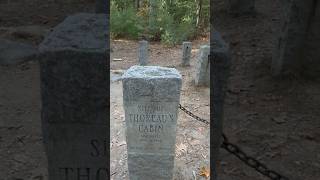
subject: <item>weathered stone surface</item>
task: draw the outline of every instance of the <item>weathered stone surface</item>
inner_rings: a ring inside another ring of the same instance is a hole
[[[23,43],[11,41],[3,39],[0,39],[0,65],[12,65],[24,62],[33,58],[35,59],[37,54],[38,54],[38,48],[31,45]]]
[[[210,84],[210,64],[208,56],[210,52],[210,46],[206,45],[202,45],[204,46],[201,46],[199,52],[200,50],[197,60],[196,70],[195,79],[195,85],[198,86],[209,86]]]
[[[139,64],[143,66],[147,65],[148,63],[148,41],[142,40],[143,41],[139,41]]]
[[[311,15],[309,27],[304,47],[303,58],[300,59],[303,63],[303,74],[307,76],[307,77],[316,78],[320,78],[320,26],[320,2],[319,2],[313,6],[313,15]]]
[[[109,140],[107,136],[109,125],[107,112],[109,104],[108,98],[109,94],[107,86],[109,76],[106,66],[108,56],[107,51],[108,38],[102,34],[106,34],[106,26],[107,20],[101,15],[79,14],[68,18],[54,29],[48,36],[40,46],[41,54],[40,65],[42,108],[42,129],[48,162],[49,180],[60,180],[67,179],[72,180],[87,179],[100,180],[109,179],[109,170],[107,169],[109,161],[109,151],[108,153]]]
[[[243,14],[253,13],[255,8],[255,0],[228,0],[229,12],[232,14],[238,15]]]
[[[305,59],[303,51],[305,44],[305,40],[308,33],[307,32],[309,26],[310,20],[313,10],[314,4],[314,0],[307,0],[303,1],[297,0],[292,0],[284,3],[286,16],[284,21],[282,23],[282,28],[277,39],[277,44],[274,49],[271,68],[274,76],[293,74],[297,74],[301,69],[301,65],[305,64]]]
[[[228,45],[225,42],[222,38],[219,32],[213,31],[210,36],[210,51],[211,79],[212,84],[211,89],[213,92],[211,96],[211,102],[213,103],[211,112],[210,110],[212,124],[210,130],[213,131],[213,136],[211,140],[211,144],[210,148],[212,153],[211,152],[213,170],[214,170],[211,174],[214,179],[217,179],[216,167],[218,167],[219,157],[219,153],[221,142],[221,137],[223,126],[223,118],[224,110],[223,112],[224,102],[224,97],[226,89],[227,80],[229,75],[230,67],[231,63],[231,59]]]
[[[184,66],[188,66],[190,65],[191,53],[192,47],[192,43],[190,42],[183,42],[182,49],[183,54],[182,59],[182,65]]]
[[[41,52],[44,51],[53,51],[66,50],[81,51],[96,52],[100,52],[104,54],[109,50],[109,33],[106,33],[109,31],[107,15],[105,14],[98,14],[80,13],[75,15],[67,17],[64,21],[53,29],[53,30],[45,39],[41,44],[39,48]]]
[[[176,69],[153,66],[132,66],[123,76],[123,92],[126,126],[126,135],[128,155],[128,162],[129,176],[131,180],[148,180],[152,179],[163,180],[168,180],[172,179],[173,173],[177,119],[180,96],[181,84],[181,75]]]

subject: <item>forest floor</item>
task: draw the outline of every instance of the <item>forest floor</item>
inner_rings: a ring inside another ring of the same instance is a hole
[[[273,170],[287,176],[292,180],[315,180],[320,179],[320,108],[320,83],[296,77],[281,79],[272,78],[270,68],[272,56],[272,52],[275,47],[275,38],[281,28],[280,23],[284,15],[280,0],[256,0],[256,16],[233,17],[227,13],[222,5],[215,6],[214,13],[214,28],[222,33],[224,39],[229,43],[232,57],[232,67],[225,102],[225,108],[224,131],[231,141],[238,145],[249,154],[264,163]],[[240,180],[257,180],[268,179],[249,167],[232,155],[222,150],[219,172],[221,179]]]
[[[320,180],[320,83],[295,77],[288,79],[275,79],[271,77],[270,67],[274,42],[274,35],[278,33],[283,10],[280,4],[280,0],[273,0],[267,1],[257,0],[257,13],[255,17],[249,16],[233,17],[226,13],[223,6],[215,6],[215,29],[219,31],[230,45],[232,57],[232,67],[225,102],[225,110],[224,131],[232,142],[237,144],[244,150],[264,163],[270,168],[287,176],[292,180]],[[42,143],[40,112],[40,94],[39,65],[35,60],[21,64],[12,66],[0,66],[0,180],[28,180],[39,179],[38,176],[46,177],[46,160]],[[31,43],[36,45],[42,40],[41,31],[32,36],[18,36],[10,31],[19,27],[34,25],[47,29],[54,27],[68,15],[78,12],[92,12],[94,5],[90,3],[77,4],[65,3],[56,4],[43,1],[29,1],[25,5],[19,4],[0,4],[0,37]],[[121,81],[117,80],[122,71],[137,63],[137,41],[113,40],[111,44],[112,51],[110,60],[111,74],[111,94],[110,98],[111,106],[111,173],[113,179],[118,180],[127,178],[122,101]],[[193,180],[195,175],[199,172],[198,168],[209,165],[209,127],[192,119],[180,111],[178,120],[175,179]],[[209,119],[209,88],[196,88],[193,84],[195,58],[200,45],[208,43],[206,39],[193,41],[193,55],[190,67],[181,67],[181,46],[171,47],[166,47],[158,43],[151,42],[150,49],[150,64],[177,68],[183,76],[183,89],[180,103],[201,117]],[[268,179],[249,167],[232,155],[221,149],[220,164],[218,171],[221,180],[264,180]],[[123,61],[114,61],[114,58],[121,58]]]

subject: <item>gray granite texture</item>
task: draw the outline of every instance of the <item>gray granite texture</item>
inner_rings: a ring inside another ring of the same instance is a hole
[[[70,17],[53,29],[53,33],[49,34],[40,46],[40,71],[41,85],[42,107],[41,117],[42,121],[42,129],[44,140],[44,144],[48,160],[48,166],[49,180],[62,180],[97,179],[104,180],[109,179],[109,170],[107,169],[109,161],[109,153],[107,150],[109,140],[107,139],[108,125],[108,118],[109,94],[107,85],[109,73],[107,73],[107,60],[109,55],[107,50],[108,44],[107,34],[106,30],[107,20],[104,15],[88,14],[78,14]]]
[[[192,43],[190,42],[183,42],[182,49],[182,65],[185,66],[190,66],[191,53],[192,47]]]
[[[99,52],[104,53],[108,50],[109,51],[109,31],[107,15],[105,14],[98,14],[80,13],[68,17],[61,23],[55,27],[51,33],[46,37],[39,47],[40,52],[53,51],[57,51],[61,50],[66,51],[66,50],[79,51],[84,52],[82,51]]]
[[[210,62],[208,57],[210,53],[210,46],[206,45],[204,45],[200,47],[199,53],[197,58],[195,76],[195,85],[198,86],[209,86],[210,84]]]
[[[139,65],[144,66],[148,64],[148,41],[142,40],[143,41],[139,41],[139,52],[138,57],[139,61]]]
[[[181,81],[181,75],[176,69],[170,68],[166,68],[155,66],[133,66],[124,73],[123,78],[123,91],[126,127],[126,136],[128,156],[128,167],[130,180],[148,180],[152,179],[163,180],[168,180],[172,179],[174,163],[175,149],[176,131],[178,107],[180,99]]]
[[[274,76],[285,76],[294,74],[295,75],[302,73],[311,77],[319,77],[320,73],[319,47],[320,37],[319,32],[320,10],[320,5],[312,0],[306,0],[304,1],[296,0],[282,2],[286,8],[285,11],[286,18],[282,23],[282,27],[276,42],[273,53],[271,68]]]

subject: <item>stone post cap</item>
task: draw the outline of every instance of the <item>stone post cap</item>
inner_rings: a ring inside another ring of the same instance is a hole
[[[130,78],[137,79],[170,79],[168,78],[180,79],[182,78],[181,74],[174,68],[169,68],[157,66],[132,66],[123,74],[122,79],[132,79]]]
[[[199,57],[200,59],[204,58],[208,58],[207,57],[210,53],[210,46],[208,45],[201,45],[200,48],[200,52]]]
[[[107,14],[96,14],[84,13],[80,13],[68,17],[61,23],[55,27],[51,33],[46,37],[39,47],[40,52],[64,51],[66,50],[90,52],[105,53],[109,49],[108,24]]]

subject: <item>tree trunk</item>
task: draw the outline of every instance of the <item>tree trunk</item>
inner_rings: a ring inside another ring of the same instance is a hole
[[[156,20],[157,16],[156,12],[157,6],[157,0],[150,0],[150,4],[149,19],[149,29],[152,34],[156,29],[155,30],[156,26]]]
[[[201,28],[198,26],[202,23],[199,22],[201,22],[201,18],[202,14],[201,16],[202,12],[202,0],[198,0],[197,15],[196,24],[196,28]]]
[[[135,5],[137,12],[139,10],[140,6],[140,0],[135,0]]]

